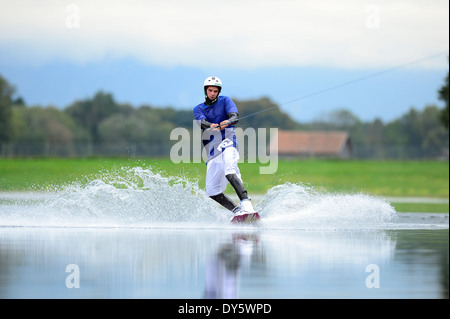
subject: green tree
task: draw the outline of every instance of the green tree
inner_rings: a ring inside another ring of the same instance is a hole
[[[246,100],[244,101],[234,100],[239,110],[239,117],[244,119],[238,123],[239,125],[244,127],[263,128],[274,128],[276,127],[280,129],[287,130],[297,129],[300,127],[298,123],[294,121],[291,117],[282,111],[279,106],[266,97],[255,100]]]
[[[430,105],[425,108],[421,113],[413,108],[402,117],[390,123],[386,126],[385,139],[384,143],[385,147],[389,147],[389,157],[400,158],[427,158],[437,156],[443,148],[448,148],[448,130],[444,128],[440,124],[440,111],[436,106]]]
[[[441,112],[436,105],[430,105],[425,108],[421,114],[420,118],[421,134],[421,149],[426,157],[438,155],[444,148],[448,148],[448,130],[443,127],[439,125]],[[448,116],[447,118],[447,127],[448,125]]]
[[[363,131],[358,140],[355,136],[354,142],[357,143],[357,147],[355,147],[356,151],[360,157],[365,158],[386,158],[386,152],[384,148],[384,136],[385,126],[380,119],[376,119],[370,123],[366,123],[362,124],[362,129]],[[358,143],[360,141],[361,139],[361,143]]]
[[[100,142],[100,138],[98,130],[100,122],[112,115],[118,113],[120,110],[120,106],[115,101],[111,94],[98,91],[93,98],[75,102],[64,110],[65,112],[71,116],[75,121],[75,122],[88,130],[91,135],[93,142],[96,143]]]
[[[164,108],[155,108],[148,106],[144,106],[140,108],[144,108],[159,116],[161,120],[167,122],[172,123],[175,127],[179,127],[192,128],[194,118],[192,110],[176,110],[172,107]]]
[[[12,97],[15,92],[15,88],[11,85],[0,75],[0,149],[3,143],[7,143],[11,140],[12,134],[11,113],[12,115]]]
[[[445,105],[443,110],[442,110],[440,115],[440,119],[443,125],[448,129],[449,127],[449,76],[447,73],[447,76],[445,80],[445,83],[438,92],[439,99],[443,101],[444,101]]]
[[[325,116],[325,121],[329,124],[335,129],[344,129],[348,130],[355,126],[360,124],[361,122],[359,118],[350,111],[345,109],[339,109],[329,113],[329,114]]]
[[[75,139],[76,126],[73,120],[66,114],[60,110],[54,107],[48,107],[44,108],[37,106],[29,108],[23,107],[14,107],[13,110],[14,135],[12,151],[14,155],[30,156],[40,156],[44,155],[59,156],[69,156],[76,155],[73,143]]]
[[[121,113],[110,116],[100,123],[99,128],[99,134],[101,139],[104,144],[104,149],[106,153],[122,153],[129,151],[136,155],[161,155],[168,156],[170,149],[170,132],[175,127],[172,122],[161,119],[162,109],[157,113],[151,107],[145,106],[140,108],[133,110],[133,112],[126,114]]]

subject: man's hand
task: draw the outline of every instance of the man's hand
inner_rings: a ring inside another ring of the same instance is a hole
[[[226,121],[222,121],[220,124],[214,123],[213,122],[210,126],[211,131],[217,131],[225,129],[228,125],[229,126],[232,122],[228,120],[224,120]]]
[[[220,125],[216,123],[212,123],[210,127],[211,131],[219,131],[220,129],[218,126]]]
[[[222,121],[220,124],[220,129],[222,130],[226,128],[226,127],[230,125],[231,122],[228,120],[224,120],[226,121]]]

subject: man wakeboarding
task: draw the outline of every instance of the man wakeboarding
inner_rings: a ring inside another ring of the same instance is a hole
[[[202,133],[203,144],[207,151],[208,156],[206,178],[206,192],[208,196],[235,214],[234,215],[231,222],[252,222],[259,219],[259,215],[254,209],[242,180],[238,166],[239,154],[237,149],[238,145],[236,137],[234,124],[238,123],[238,109],[234,102],[227,96],[219,96],[222,88],[222,82],[218,77],[210,76],[204,82],[204,86],[205,102],[198,105],[193,110],[195,119],[202,129]],[[240,204],[236,205],[224,192],[229,182],[231,184],[240,200]]]

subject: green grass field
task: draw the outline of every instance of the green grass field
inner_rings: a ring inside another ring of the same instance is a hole
[[[373,195],[395,197],[428,197],[449,199],[449,163],[436,161],[375,161],[333,160],[280,160],[275,174],[264,175],[259,173],[259,168],[269,164],[251,163],[240,163],[239,165],[243,179],[250,194],[263,194],[273,186],[283,184],[287,182],[306,184],[328,192],[347,193],[364,193]],[[121,167],[134,167],[151,168],[153,172],[157,172],[164,176],[179,176],[188,179],[198,179],[199,186],[204,189],[204,182],[206,167],[204,163],[186,163],[174,164],[168,159],[129,159],[93,158],[91,159],[0,159],[0,191],[44,190],[50,188],[56,188],[77,181],[83,183],[98,177],[102,172],[119,171]],[[432,206],[439,211],[448,212],[448,204]],[[398,205],[412,210],[410,205]],[[420,207],[421,211],[429,208]]]

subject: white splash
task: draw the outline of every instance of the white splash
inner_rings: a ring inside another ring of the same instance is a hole
[[[381,228],[396,219],[397,215],[394,208],[384,199],[364,194],[334,194],[321,192],[311,187],[300,184],[295,184],[287,183],[272,188],[261,201],[257,207],[264,219],[265,225],[272,228],[305,229],[348,229]]]
[[[87,183],[78,182],[62,188],[52,190],[53,195],[39,201],[19,201],[14,205],[4,205],[1,210],[7,210],[0,214],[0,226],[89,227],[194,228],[223,228],[242,227],[229,224],[231,213],[217,204],[206,195],[205,191],[199,188],[198,181],[177,177],[165,177],[158,173],[154,173],[151,168],[131,167],[123,167],[116,170],[102,173]],[[396,213],[392,206],[383,199],[363,194],[332,194],[323,192],[301,184],[286,183],[272,188],[255,207],[262,217],[261,227],[272,229],[348,229],[381,228],[395,219]]]

